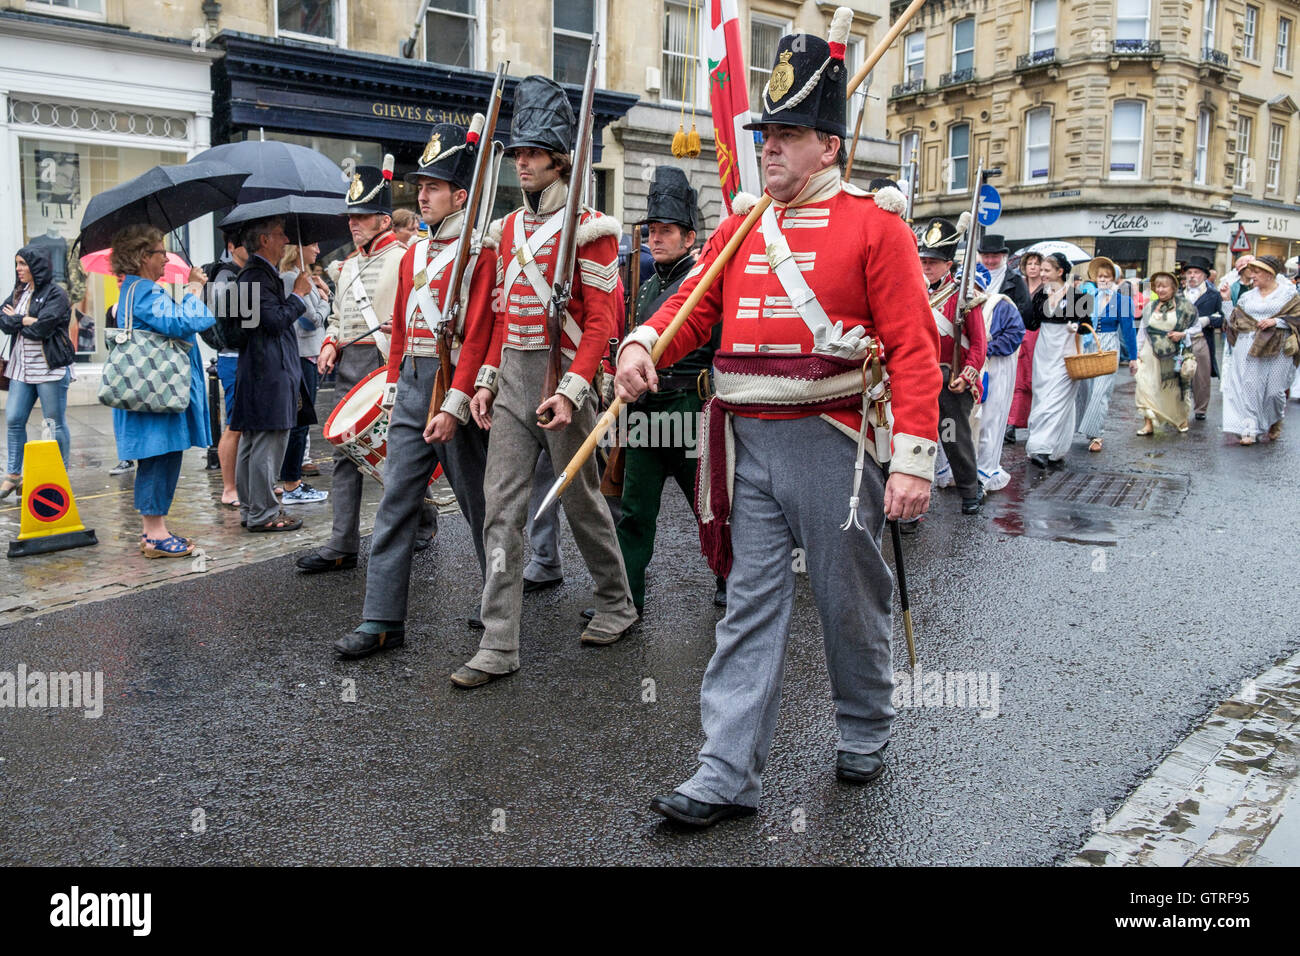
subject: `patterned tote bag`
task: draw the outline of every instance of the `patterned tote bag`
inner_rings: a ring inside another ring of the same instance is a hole
[[[189,406],[192,369],[190,359],[191,343],[145,329],[133,329],[134,294],[140,283],[134,283],[128,291],[127,300],[118,310],[119,322],[125,315],[125,325],[106,334],[109,355],[104,365],[102,382],[98,396],[100,402],[111,407],[132,411],[171,413],[185,411]]]

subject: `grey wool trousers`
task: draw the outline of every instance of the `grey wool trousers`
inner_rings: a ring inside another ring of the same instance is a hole
[[[542,429],[535,420],[549,354],[544,350],[524,351],[508,348],[502,354],[499,392],[493,406],[484,491],[485,504],[484,547],[487,565],[482,611],[485,628],[479,650],[468,665],[488,673],[505,673],[518,668],[523,578],[523,536],[538,457],[545,448],[558,469],[565,467],[595,425],[597,417],[594,395],[583,407],[576,409],[571,423],[558,433]],[[610,634],[621,632],[635,622],[637,616],[629,592],[625,568],[610,512],[600,493],[595,461],[589,459],[559,501],[595,586],[594,601],[596,612],[589,629]]]
[[[384,469],[384,491],[376,516],[367,573],[363,617],[370,621],[403,621],[407,615],[411,563],[418,526],[422,528],[427,482],[435,467],[440,463],[471,531],[481,577],[485,565],[482,539],[484,511],[483,482],[488,443],[487,434],[472,421],[458,427],[450,442],[429,444],[422,438],[439,363],[438,358],[405,356],[389,427],[387,453]]]
[[[728,583],[728,611],[716,629],[716,650],[707,667],[701,689],[701,719],[707,740],[699,753],[700,769],[677,791],[699,801],[757,806],[779,709],[785,654],[795,597],[796,574],[806,571],[820,619],[841,751],[871,754],[888,741],[894,712],[891,649],[893,577],[881,553],[884,481],[881,470],[868,462],[863,474],[859,518],[865,529],[840,530],[848,512],[856,450],[854,442],[821,419],[763,420],[734,416],[735,480],[730,522],[734,560]]]
[[[364,483],[370,480],[342,450],[336,448],[330,498],[333,513],[332,532],[328,543],[318,550],[321,556],[331,558],[357,554],[360,546],[360,512]],[[337,378],[336,395],[338,402],[342,402],[348,392],[368,374],[384,364],[383,356],[374,345],[353,345],[344,349],[337,362],[336,368]],[[427,538],[436,527],[436,512],[432,505],[422,507],[420,516],[421,532]]]
[[[268,522],[280,512],[280,506],[274,495],[274,488],[289,440],[290,430],[258,430],[242,432],[240,436],[236,467],[236,485],[238,498],[241,504],[241,518],[249,527]]]

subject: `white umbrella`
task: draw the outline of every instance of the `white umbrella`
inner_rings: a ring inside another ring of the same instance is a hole
[[[1047,256],[1057,253],[1061,253],[1069,260],[1072,265],[1091,261],[1093,256],[1074,244],[1063,241],[1042,241],[1015,251],[1013,257],[1018,260],[1029,252],[1036,252],[1043,256]]]

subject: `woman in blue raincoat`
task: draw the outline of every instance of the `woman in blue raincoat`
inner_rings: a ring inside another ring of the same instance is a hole
[[[129,314],[132,325],[190,343],[190,403],[183,412],[161,413],[113,409],[114,428],[119,459],[138,461],[134,487],[134,503],[142,518],[141,551],[148,558],[184,556],[194,548],[192,540],[170,534],[165,521],[178,483],[184,451],[191,447],[209,447],[211,438],[205,382],[196,334],[214,324],[215,318],[199,297],[207,276],[199,268],[192,269],[183,300],[178,304],[159,283],[167,261],[163,232],[153,226],[129,226],[113,237],[111,261],[114,271],[122,277],[118,314],[118,330],[109,331],[110,336],[126,328]]]

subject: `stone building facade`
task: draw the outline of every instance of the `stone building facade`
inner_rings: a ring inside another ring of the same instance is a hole
[[[954,0],[928,4],[916,29],[902,36],[889,101],[888,135],[919,156],[919,187],[913,217],[956,216],[969,205],[978,162],[1002,171],[992,182],[1001,194],[1004,213],[993,230],[1005,233],[1013,249],[1041,239],[1065,239],[1098,254],[1106,254],[1137,275],[1180,265],[1192,254],[1206,254],[1223,270],[1231,258],[1229,245],[1242,219],[1253,251],[1290,256],[1300,250],[1300,84],[1296,79],[1295,33],[1300,7],[1295,0]]]

